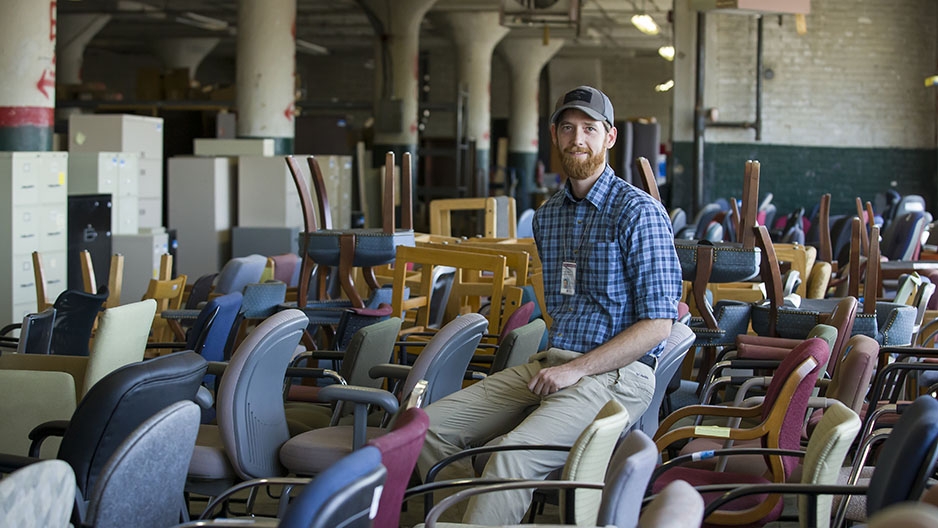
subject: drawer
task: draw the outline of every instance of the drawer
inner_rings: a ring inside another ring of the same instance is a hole
[[[162,227],[162,200],[158,198],[140,198],[138,201],[138,220],[140,228]]]
[[[51,252],[42,254],[43,267],[46,280],[46,293],[50,301],[54,302],[58,295],[67,288],[67,254],[64,250],[59,252]]]
[[[35,311],[37,307],[37,297],[31,253],[27,255],[14,255],[12,259],[12,304],[31,303],[31,310]]]
[[[138,199],[135,197],[120,197],[114,201],[114,208],[112,214],[112,232],[115,234],[137,234],[139,229],[140,213]]]
[[[39,202],[39,190],[41,182],[39,176],[41,169],[39,156],[33,153],[16,153],[12,159],[12,203],[24,205],[29,204],[35,204]]]
[[[54,155],[58,153],[49,153],[43,157],[41,166],[42,168],[40,179],[41,184],[39,198],[40,203],[48,203],[63,204],[67,203],[67,171],[68,167],[67,162],[67,157]]]
[[[62,251],[67,249],[67,215],[64,209],[59,206],[40,206],[40,222],[39,243],[40,251],[44,252],[53,251]]]
[[[39,239],[41,216],[39,212],[40,208],[36,206],[24,206],[26,207],[14,206],[12,213],[12,245],[11,252],[14,254],[28,254],[39,249]]]
[[[163,193],[162,160],[156,159],[140,159],[138,162],[139,172],[138,170],[139,177],[137,181],[137,192],[138,196],[148,198],[162,198]]]

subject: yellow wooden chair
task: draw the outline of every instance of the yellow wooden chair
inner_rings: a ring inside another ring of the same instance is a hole
[[[165,310],[177,310],[181,307],[187,276],[181,274],[175,279],[151,279],[143,299],[154,299],[157,303],[156,315],[153,322],[152,341],[161,342],[175,340],[184,340],[185,336],[179,336],[179,330],[170,328],[168,322],[159,315]]]

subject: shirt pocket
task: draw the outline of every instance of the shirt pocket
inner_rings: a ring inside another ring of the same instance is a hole
[[[621,252],[616,242],[598,242],[590,246],[583,275],[584,285],[584,291],[599,300],[608,300],[617,299],[621,301],[626,292],[625,285],[624,269]]]

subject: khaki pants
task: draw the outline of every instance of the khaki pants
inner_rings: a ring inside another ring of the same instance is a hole
[[[427,409],[431,421],[424,448],[418,460],[418,468],[422,476],[438,461],[463,449],[480,446],[501,436],[497,443],[503,445],[545,444],[572,445],[583,430],[610,399],[615,399],[625,407],[634,421],[647,409],[654,391],[655,380],[652,368],[636,362],[614,371],[583,378],[576,384],[545,397],[536,396],[527,387],[529,380],[542,368],[564,363],[578,354],[560,349],[551,349],[532,357],[532,362],[504,370],[430,405]],[[552,471],[564,465],[568,452],[534,451],[510,451],[493,455],[485,467],[482,478],[516,478],[542,480]],[[521,522],[534,490],[516,490],[478,495],[469,500],[463,522],[486,525],[515,524]],[[468,457],[447,467],[435,480],[473,477],[474,473]]]

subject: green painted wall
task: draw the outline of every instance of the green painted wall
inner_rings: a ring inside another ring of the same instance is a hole
[[[760,160],[760,199],[771,191],[779,215],[787,214],[797,207],[811,208],[825,191],[832,194],[831,215],[855,212],[855,198],[872,201],[876,193],[887,190],[895,181],[895,189],[901,194],[918,194],[923,196],[931,212],[938,203],[938,149],[819,147],[749,143],[710,143],[705,146],[705,175],[704,198],[705,203],[720,197],[741,196],[744,162],[749,159]],[[669,205],[689,209],[692,196],[693,146],[692,142],[674,142],[670,172],[672,185]]]

